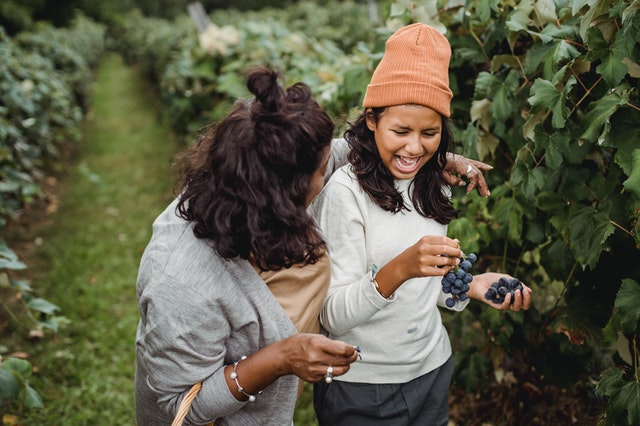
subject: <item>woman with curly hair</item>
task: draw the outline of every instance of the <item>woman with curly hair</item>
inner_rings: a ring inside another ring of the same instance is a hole
[[[358,355],[355,346],[312,333],[299,333],[289,316],[260,275],[264,272],[289,269],[293,266],[330,273],[325,244],[306,208],[321,188],[329,157],[334,126],[329,117],[313,99],[307,85],[297,83],[285,90],[278,82],[279,74],[265,70],[255,70],[248,77],[247,87],[256,98],[249,101],[239,101],[219,124],[208,129],[185,157],[186,166],[181,193],[154,222],[152,237],[142,257],[137,283],[137,293],[140,316],[136,342],[137,352],[135,390],[138,425],[170,425],[180,405],[194,383],[201,385],[185,420],[187,424],[246,425],[291,425],[300,379],[311,382],[324,379],[331,365],[331,377],[343,375]],[[314,322],[327,287],[322,283],[309,291],[319,300],[312,316]],[[299,304],[305,306],[310,300],[301,300]]]

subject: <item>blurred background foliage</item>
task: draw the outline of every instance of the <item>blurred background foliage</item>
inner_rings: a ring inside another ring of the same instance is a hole
[[[223,116],[238,98],[245,95],[244,74],[251,66],[268,66],[284,72],[288,82],[305,81],[337,124],[337,137],[360,108],[362,96],[388,36],[401,25],[421,20],[445,32],[453,47],[450,81],[454,96],[451,123],[458,142],[456,152],[494,164],[488,177],[493,196],[487,199],[454,188],[454,200],[463,213],[448,230],[463,242],[464,251],[479,253],[477,268],[508,272],[534,288],[535,307],[526,313],[501,313],[476,303],[461,314],[444,313],[457,358],[451,417],[508,424],[565,424],[593,420],[594,409],[603,424],[640,424],[640,346],[638,322],[640,315],[640,263],[628,259],[640,259],[640,0],[529,0],[249,1],[202,1],[206,21],[200,28],[187,11],[188,1],[88,1],[4,0],[0,5],[0,178],[0,227],[19,214],[22,207],[42,195],[38,184],[68,143],[81,138],[79,125],[91,110],[91,74],[105,51],[114,51],[151,83],[161,102],[162,117],[184,144],[190,144],[197,129]],[[0,269],[18,269],[10,247],[0,252],[7,260]],[[312,410],[306,399],[299,412]]]

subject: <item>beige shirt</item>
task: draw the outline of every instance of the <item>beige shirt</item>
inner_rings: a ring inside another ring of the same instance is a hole
[[[319,259],[317,263],[304,266],[295,265],[290,268],[277,271],[271,271],[259,272],[260,276],[266,283],[273,294],[294,324],[297,330],[302,333],[318,333],[320,329],[318,317],[321,307],[329,287],[331,276],[331,268],[329,256],[326,254]]]

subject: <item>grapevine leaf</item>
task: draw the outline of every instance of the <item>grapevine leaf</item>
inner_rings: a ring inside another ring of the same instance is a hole
[[[494,222],[497,224],[501,224],[507,226],[507,236],[510,240],[517,241],[521,238],[523,226],[523,213],[522,206],[513,199],[503,198],[496,202],[493,212]]]
[[[500,142],[498,138],[491,134],[482,133],[478,135],[478,141],[477,146],[479,158],[482,160],[486,158],[490,155],[494,155],[495,151],[499,145]]]
[[[494,2],[493,0],[477,0],[475,8],[476,15],[482,23],[488,22],[491,16],[491,12],[492,6]]]
[[[490,112],[490,107],[491,103],[487,98],[480,100],[473,100],[471,105],[470,112],[470,117],[472,122],[478,121],[480,126],[486,130],[489,130],[491,125],[492,119]]]
[[[28,361],[21,359],[13,357],[9,357],[2,362],[2,368],[10,371],[18,375],[20,378],[25,379],[32,375],[32,369],[31,365]]]
[[[638,140],[640,140],[640,126],[636,123],[640,122],[640,112],[630,108],[620,108],[611,118],[611,129],[605,140],[604,146],[615,148],[616,152],[615,157],[615,161],[622,169],[626,175],[631,175],[633,166],[631,153],[636,149]]]
[[[539,209],[544,211],[551,212],[555,212],[562,211],[566,207],[566,203],[562,197],[557,192],[553,191],[543,191],[538,194],[536,198],[536,204]]]
[[[599,60],[602,62],[597,66],[596,71],[601,74],[609,87],[614,87],[624,78],[627,73],[627,67],[622,61],[625,57],[629,57],[631,53],[628,48],[627,41],[621,31],[617,33],[613,43],[609,45],[599,28],[594,26],[589,29],[587,33],[587,44],[590,50],[587,54],[587,59],[592,61]]]
[[[45,299],[39,298],[35,298],[27,301],[27,306],[31,309],[42,313],[51,315],[55,313],[55,311],[59,310],[60,308],[54,304],[50,302]]]
[[[627,57],[625,57],[622,61],[623,64],[627,67],[627,71],[631,77],[638,78],[640,77],[640,65]]]
[[[596,1],[597,0],[576,0],[572,2],[572,16],[576,16],[584,6],[588,6],[590,7],[594,5]]]
[[[579,138],[581,142],[589,142],[593,143],[597,140],[604,140],[610,129],[610,117],[622,105],[628,103],[629,95],[625,90],[612,90],[611,92],[590,104],[589,110],[585,116],[583,121],[587,124],[587,128]]]
[[[532,111],[538,111],[542,109],[550,109],[552,112],[552,124],[554,128],[564,128],[569,110],[565,103],[566,98],[562,91],[558,90],[550,81],[540,78],[535,80],[530,90],[531,95],[528,99],[528,101],[532,107]]]
[[[628,179],[623,182],[623,186],[634,193],[639,200],[640,198],[640,149],[635,149],[632,153],[632,166],[630,174]]]
[[[542,24],[547,24],[552,22],[556,22],[558,19],[555,8],[555,2],[552,0],[537,0],[535,8],[538,16]]]
[[[575,2],[573,8],[573,15],[575,16],[585,4],[589,6],[580,21],[580,35],[583,40],[587,40],[587,31],[590,29],[593,22],[599,16],[608,14],[610,7],[610,0],[587,0],[578,2],[580,7],[576,7]]]
[[[607,212],[597,211],[591,207],[585,206],[575,206],[573,210],[572,214],[567,224],[569,228],[569,242],[577,260],[593,268],[598,260],[602,251],[604,243],[607,239],[614,231],[614,227],[610,222]]]
[[[640,382],[632,381],[624,385],[616,397],[614,397],[611,403],[615,408],[621,412],[626,411],[628,423],[630,425],[635,425],[640,424]]]
[[[527,4],[528,7],[519,7],[514,9],[512,13],[507,17],[506,24],[508,29],[513,32],[528,31],[528,26],[531,21],[529,17],[529,13],[532,8],[531,5]]]
[[[559,131],[549,134],[541,126],[537,126],[535,133],[535,145],[545,149],[545,165],[551,169],[556,170],[562,167],[564,161],[563,154],[571,149],[570,147],[571,137],[569,132]]]
[[[640,314],[640,284],[632,279],[624,279],[616,297],[614,306],[618,308],[617,314],[621,321],[622,330],[626,333],[631,333],[635,332]]]
[[[505,121],[510,117],[514,110],[513,99],[513,93],[517,90],[518,84],[518,73],[512,70],[507,76],[504,82],[503,82],[497,86],[493,95],[493,101],[491,104],[490,109],[495,119],[499,121]]]
[[[19,394],[20,389],[20,385],[10,370],[0,367],[0,406],[5,398],[16,398]]]
[[[560,97],[561,93],[550,81],[541,78],[537,78],[534,82],[530,90],[531,96],[527,99],[534,111],[539,109],[546,108],[557,103]]]
[[[36,408],[43,408],[44,406],[42,400],[40,396],[31,386],[27,385],[26,388],[26,392],[24,404],[25,408],[29,409]]]
[[[19,270],[26,269],[26,266],[23,262],[19,261],[18,257],[13,250],[11,250],[3,240],[0,240],[0,270],[4,269]]]
[[[498,79],[492,74],[485,71],[480,73],[476,79],[475,88],[475,98],[484,98],[489,97],[494,90],[500,83]]]
[[[602,395],[610,397],[614,397],[618,395],[622,387],[623,372],[619,369],[615,367],[611,367],[603,372],[602,373],[599,381],[596,387],[596,392],[600,395]]]

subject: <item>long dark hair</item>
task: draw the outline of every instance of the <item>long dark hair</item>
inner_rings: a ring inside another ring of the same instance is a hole
[[[374,132],[367,127],[367,117],[377,123],[387,107],[367,108],[349,127],[345,132],[344,136],[350,147],[348,158],[362,188],[378,206],[387,211],[396,213],[404,209],[408,210],[401,195],[394,185],[394,177],[382,162],[375,141]],[[447,184],[443,175],[443,170],[446,163],[446,155],[453,138],[446,119],[442,117],[442,135],[438,151],[419,171],[412,182],[410,198],[417,211],[423,216],[433,219],[442,224],[447,224],[458,215],[459,211],[454,208],[449,197],[443,191]]]
[[[282,77],[278,72],[258,69],[248,74],[247,87],[256,97],[249,101],[238,101],[227,116],[217,125],[205,129],[198,141],[183,157],[184,177],[177,212],[181,217],[194,223],[193,231],[196,237],[209,240],[217,254],[226,259],[238,257],[245,259],[252,257],[261,270],[277,270],[298,263],[315,263],[324,252],[325,245],[306,209],[312,176],[321,163],[323,150],[330,145],[334,129],[332,120],[313,99],[309,87],[303,83],[297,83],[285,90],[277,81]]]

